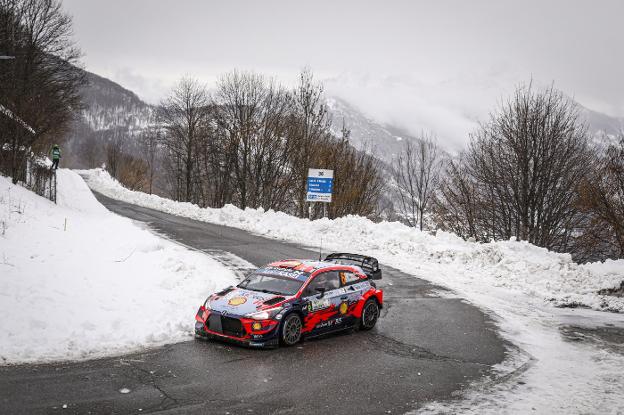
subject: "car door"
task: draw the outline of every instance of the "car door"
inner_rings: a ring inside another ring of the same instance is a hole
[[[304,328],[314,334],[319,334],[337,329],[343,326],[344,322],[343,315],[340,313],[339,308],[345,294],[340,285],[340,277],[337,271],[327,271],[319,274],[312,279],[303,292],[302,297],[306,303],[306,314],[304,318]],[[322,288],[323,292],[317,290]]]
[[[343,318],[344,325],[350,326],[356,323],[355,310],[357,303],[361,300],[363,295],[370,287],[366,280],[364,280],[351,270],[346,269],[338,271],[341,290],[340,303],[338,309]]]

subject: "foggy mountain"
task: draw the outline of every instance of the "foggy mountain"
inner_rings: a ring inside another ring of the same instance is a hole
[[[66,147],[67,161],[71,167],[91,167],[102,162],[101,155],[106,145],[115,135],[134,136],[148,126],[154,123],[154,107],[140,99],[135,93],[108,79],[87,71],[89,84],[83,88],[82,94],[85,106],[67,137]],[[330,96],[325,101],[333,124],[332,131],[339,137],[343,126],[351,130],[350,142],[355,147],[369,152],[386,162],[390,162],[400,149],[404,140],[416,140],[415,135],[394,126],[380,123],[365,114],[354,105],[336,96]],[[624,128],[624,119],[617,118],[587,109],[581,106],[579,110],[588,123],[590,133],[599,139],[605,135],[613,136]]]
[[[68,133],[66,143],[66,161],[70,167],[92,167],[102,162],[101,156],[107,143],[117,135],[134,136],[152,123],[154,119],[154,107],[141,100],[135,93],[108,79],[86,71],[88,83],[81,92],[84,106],[74,123],[72,130]]]
[[[594,111],[588,109],[581,106],[580,111],[581,116],[585,118],[591,135],[599,139],[605,134],[612,137],[621,132],[624,132],[624,118],[619,118],[613,117]]]
[[[356,108],[343,99],[336,97],[331,97],[326,99],[326,104],[330,115],[332,119],[332,131],[335,135],[340,136],[343,126],[351,131],[350,141],[353,146],[371,153],[386,162],[390,162],[395,154],[399,152],[401,148],[403,140],[408,139],[413,140],[414,138],[396,128],[389,126],[385,126],[366,116]]]
[[[355,106],[341,98],[333,96],[325,100],[333,122],[332,131],[339,137],[343,124],[351,131],[351,143],[357,148],[371,152],[384,161],[390,162],[395,154],[399,151],[406,140],[417,140],[416,136],[419,132],[411,133],[395,126],[380,123],[366,115]],[[624,118],[617,118],[588,109],[577,103],[580,116],[587,124],[589,133],[597,143],[607,139],[611,139],[624,130]],[[424,133],[429,132],[423,128]],[[440,143],[444,148],[444,142]]]
[[[144,102],[133,92],[110,80],[89,72],[87,72],[89,84],[82,92],[83,99],[87,109],[82,113],[84,122],[94,131],[110,129],[114,126],[126,128],[130,131],[143,129],[149,124],[153,113],[153,108]]]

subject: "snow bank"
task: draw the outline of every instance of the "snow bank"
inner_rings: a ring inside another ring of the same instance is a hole
[[[209,293],[234,281],[234,274],[207,256],[165,240],[134,224],[128,219],[112,214],[97,202],[80,176],[73,172],[61,169],[58,173],[58,206],[12,183],[6,178],[0,177],[0,325],[0,364],[5,364],[99,357],[182,340],[190,338],[195,310]]]
[[[624,311],[624,299],[598,295],[598,290],[618,286],[624,278],[624,260],[582,265],[575,264],[569,255],[553,253],[526,243],[509,241],[484,244],[466,242],[452,234],[439,232],[435,237],[397,223],[374,223],[361,217],[349,217],[333,220],[324,219],[313,221],[295,218],[278,212],[249,209],[243,211],[232,206],[216,209],[202,209],[192,204],[182,203],[125,189],[102,170],[81,171],[92,188],[110,197],[181,216],[240,228],[266,236],[318,247],[322,240],[325,252],[332,250],[367,253],[380,259],[383,263],[451,288],[470,301],[490,311],[499,326],[501,335],[519,348],[509,352],[506,360],[496,367],[492,376],[464,391],[462,400],[429,404],[419,411],[425,413],[512,414],[519,413],[561,414],[580,413],[624,414],[624,357],[621,353],[621,346],[586,335],[582,341],[574,342],[561,335],[566,328],[574,326],[624,331],[624,314],[606,313],[600,311]],[[552,306],[583,305],[595,310],[558,308]]]
[[[617,287],[624,278],[624,260],[582,265],[575,264],[569,254],[558,254],[524,242],[509,241],[483,244],[467,242],[452,234],[440,232],[433,236],[396,222],[375,223],[365,218],[352,216],[333,220],[323,219],[311,221],[290,216],[280,212],[251,209],[242,210],[230,205],[220,209],[201,208],[197,206],[126,189],[101,169],[80,171],[91,188],[110,197],[142,206],[193,219],[236,227],[269,237],[318,247],[322,240],[310,241],[310,235],[323,235],[322,242],[325,250],[346,250],[371,254],[388,264],[424,275],[428,279],[461,291],[470,291],[472,286],[485,286],[502,289],[506,293],[515,292],[546,301],[558,306],[578,305],[604,311],[624,311],[624,298],[598,295],[600,289]]]

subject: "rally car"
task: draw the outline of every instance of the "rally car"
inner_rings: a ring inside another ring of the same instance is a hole
[[[351,328],[369,330],[375,326],[383,304],[383,293],[372,280],[381,279],[382,273],[375,258],[354,254],[330,254],[323,261],[305,260],[282,260],[253,271],[236,287],[232,286],[211,295],[199,309],[195,318],[195,333],[197,338],[215,338],[233,341],[254,347],[275,347],[281,344],[288,346],[295,345],[302,339]]]

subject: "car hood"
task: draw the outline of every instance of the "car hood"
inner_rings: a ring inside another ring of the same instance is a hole
[[[258,311],[274,307],[277,302],[280,302],[289,297],[274,294],[248,290],[240,288],[234,288],[223,295],[215,294],[208,298],[207,304],[212,310],[227,314],[241,316]],[[269,305],[264,304],[267,300],[272,300]]]

